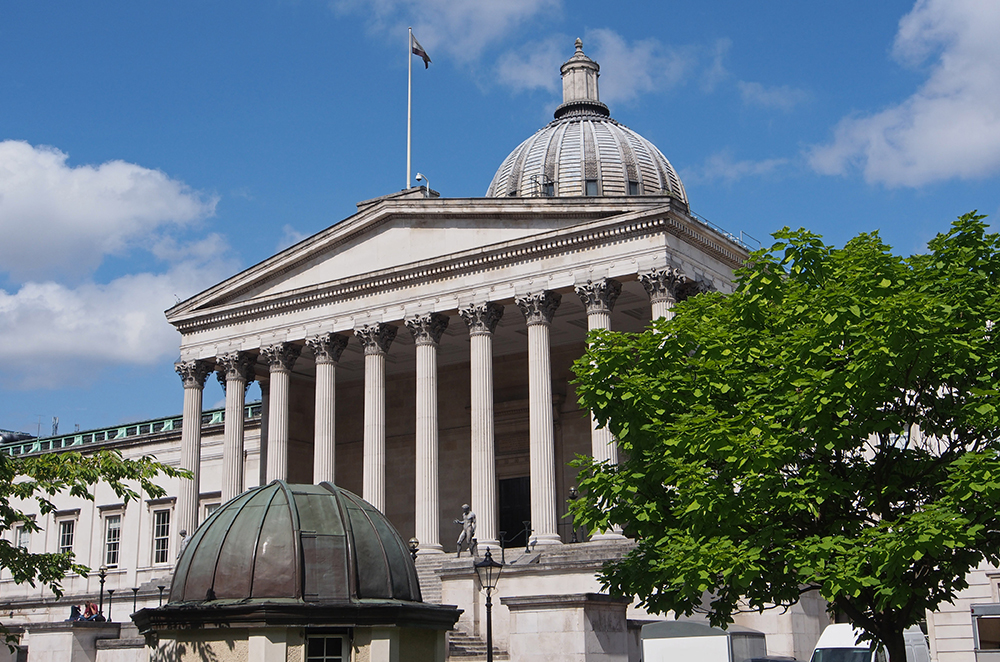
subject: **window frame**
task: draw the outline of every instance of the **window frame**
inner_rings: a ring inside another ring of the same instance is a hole
[[[121,552],[123,513],[122,511],[105,513],[102,519],[103,528],[102,543],[102,565],[108,568],[118,568],[121,563]],[[115,529],[117,533],[116,539],[112,541],[110,535],[112,530],[111,523],[113,520],[117,520],[117,525]],[[112,550],[114,554],[114,561],[111,560]]]
[[[171,514],[172,508],[159,508],[152,510],[152,518],[151,522],[152,530],[151,560],[153,565],[160,565],[170,563],[170,548]],[[165,522],[159,522],[161,516],[165,516]]]
[[[55,520],[58,528],[57,535],[57,552],[62,554],[65,553],[73,554],[76,540],[77,518],[62,518]],[[66,545],[67,532],[67,527],[69,527],[68,535],[69,541]]]
[[[350,662],[352,654],[352,648],[350,638],[344,634],[316,633],[307,635],[305,644],[304,657],[304,662]],[[341,642],[341,652],[339,656],[331,656],[326,654],[325,650],[321,656],[310,655],[310,642],[318,640],[329,640],[338,638]]]

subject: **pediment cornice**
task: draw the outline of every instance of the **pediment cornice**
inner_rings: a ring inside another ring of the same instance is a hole
[[[307,309],[417,287],[433,281],[443,281],[528,262],[533,262],[557,255],[578,252],[597,245],[619,243],[655,234],[673,234],[732,268],[739,267],[745,256],[739,247],[726,241],[720,241],[718,235],[683,213],[673,210],[669,204],[655,208],[590,220],[557,230],[540,233],[520,239],[446,255],[440,257],[309,286],[243,301],[232,301],[232,296],[184,312],[176,308],[168,312],[168,319],[183,333],[192,333],[212,328],[228,326],[254,319],[276,316]],[[272,278],[280,269],[271,270]]]

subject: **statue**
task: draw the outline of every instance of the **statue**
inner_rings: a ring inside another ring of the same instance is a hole
[[[469,504],[463,504],[462,508],[463,512],[461,518],[454,520],[455,523],[462,525],[462,531],[458,539],[457,544],[458,549],[457,556],[460,557],[463,544],[467,545],[470,555],[475,556],[474,546],[475,542],[476,516],[471,510]]]
[[[179,533],[180,539],[180,543],[178,547],[177,558],[179,559],[183,553],[189,541],[189,537],[186,530],[182,529]]]

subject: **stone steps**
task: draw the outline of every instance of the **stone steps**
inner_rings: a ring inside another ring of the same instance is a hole
[[[454,630],[448,633],[449,644],[448,649],[448,660],[460,660],[464,662],[478,662],[487,660],[487,644],[479,638],[458,630]],[[493,660],[509,660],[509,653],[493,646]]]
[[[422,600],[427,603],[436,604],[442,604],[442,587],[439,570],[449,555],[445,554],[418,555],[416,562],[417,573],[421,591]]]

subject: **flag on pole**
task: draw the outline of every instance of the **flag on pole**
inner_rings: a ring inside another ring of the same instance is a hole
[[[422,58],[425,65],[425,69],[429,68],[431,60],[427,53],[411,33],[411,45],[412,53]]]

